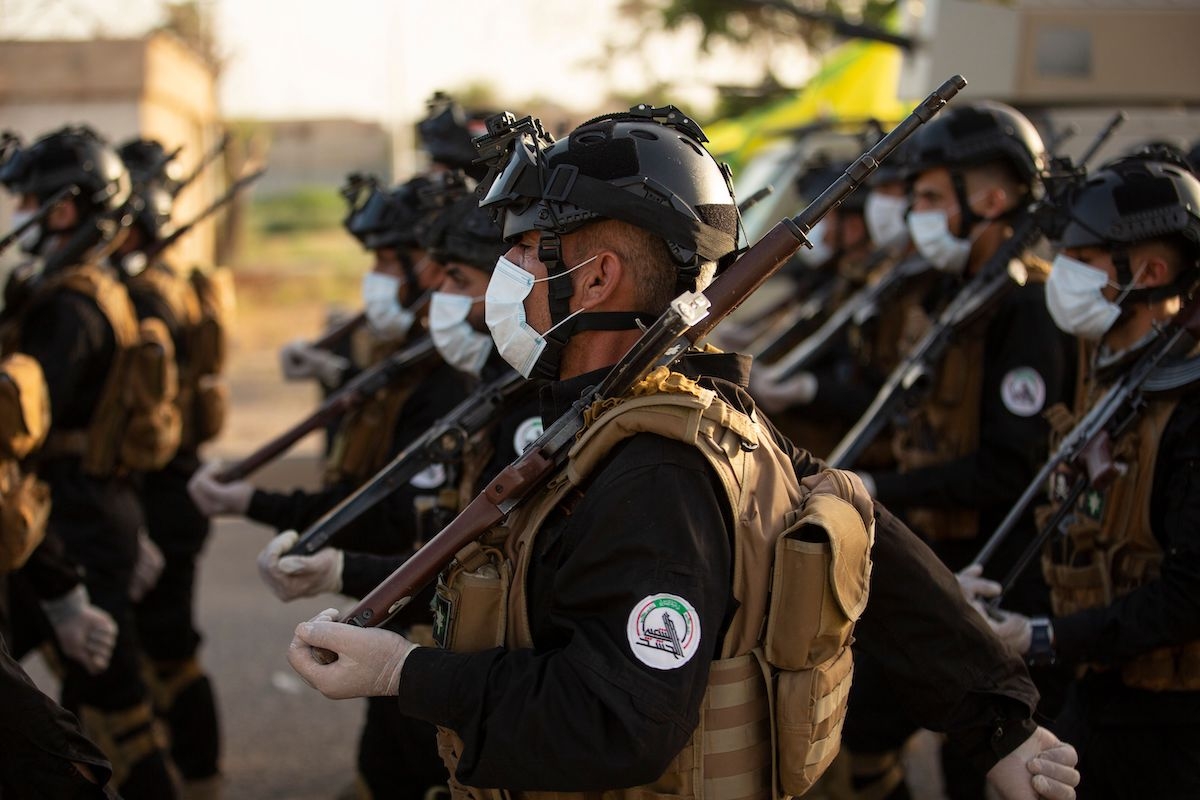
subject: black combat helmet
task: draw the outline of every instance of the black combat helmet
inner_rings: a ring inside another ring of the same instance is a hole
[[[77,263],[99,244],[111,242],[129,221],[128,214],[131,195],[131,183],[128,171],[115,151],[90,128],[83,126],[68,126],[39,138],[27,148],[19,150],[0,165],[0,183],[16,195],[32,195],[43,205],[62,190],[74,187],[77,191],[73,201],[79,216],[78,225],[70,231],[48,231],[44,227],[31,251],[41,253],[50,233],[69,235],[53,253],[46,254],[44,269],[51,270]]]
[[[1016,177],[1034,190],[1047,166],[1047,157],[1042,139],[1034,125],[1016,109],[998,102],[983,101],[968,105],[949,107],[919,129],[910,141],[905,156],[909,175],[937,167],[945,167],[955,173],[964,168],[1000,161],[1010,164]]]
[[[1189,288],[1200,275],[1196,269],[1200,264],[1200,180],[1180,164],[1155,161],[1135,156],[1110,162],[1099,169],[1074,191],[1069,202],[1069,220],[1063,232],[1060,244],[1063,248],[1100,247],[1111,251],[1121,286],[1128,286],[1133,280],[1127,249],[1133,244],[1154,239],[1168,239],[1178,242],[1187,259],[1188,266],[1170,286],[1129,292],[1129,298],[1146,300],[1174,296]]]
[[[376,177],[355,173],[350,176],[342,191],[350,206],[348,214],[343,223],[347,230],[368,249],[414,247],[418,245],[416,227],[420,217],[417,178],[390,190],[383,188]]]
[[[428,112],[426,118],[417,124],[418,134],[422,147],[434,162],[455,169],[463,170],[475,180],[481,179],[487,170],[487,165],[475,163],[479,155],[471,142],[475,136],[486,133],[486,126],[483,120],[488,114],[466,112],[457,102],[443,92],[436,92],[427,103]]]
[[[40,138],[28,147],[18,151],[0,167],[0,182],[16,195],[32,194],[42,203],[62,189],[73,186],[80,190],[76,200],[82,217],[110,214],[122,208],[129,199],[131,187],[129,174],[116,152],[91,129],[85,126],[68,126]]]
[[[460,199],[438,216],[431,230],[428,247],[433,257],[442,263],[461,262],[489,273],[494,270],[497,260],[509,247],[502,238],[500,228],[492,213],[478,206],[477,198],[472,194]]]
[[[490,118],[488,139],[502,138],[507,132],[515,146],[496,166],[497,175],[485,191],[481,206],[503,212],[503,234],[509,241],[532,229],[549,235],[569,233],[589,222],[602,219],[621,220],[663,238],[678,268],[682,285],[693,289],[701,264],[724,261],[734,253],[739,218],[727,169],[717,163],[702,145],[707,140],[699,126],[672,105],[657,109],[642,104],[626,112],[602,116],[585,123],[555,143],[537,121]],[[486,156],[486,142],[479,145]]]
[[[168,153],[157,140],[136,138],[123,143],[117,150],[132,178],[133,193],[140,201],[137,205],[134,222],[142,231],[148,244],[170,235],[172,231],[171,219],[175,190],[179,183],[172,170],[174,153]]]

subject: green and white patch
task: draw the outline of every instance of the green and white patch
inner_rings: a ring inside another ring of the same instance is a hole
[[[662,593],[645,597],[634,606],[628,618],[627,635],[631,651],[638,660],[654,669],[667,670],[679,668],[692,659],[699,647],[701,637],[700,622],[694,607],[685,599],[677,595]]]
[[[517,428],[513,440],[514,452],[519,455],[543,433],[543,423],[540,415],[524,420]]]

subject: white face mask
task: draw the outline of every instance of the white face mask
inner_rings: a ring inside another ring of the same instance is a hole
[[[362,293],[367,320],[373,332],[378,336],[385,339],[399,339],[405,336],[415,322],[414,312],[400,305],[398,297],[399,290],[403,284],[398,277],[372,271],[364,275],[362,286]]]
[[[537,333],[526,321],[524,303],[535,283],[547,281],[551,278],[535,279],[531,274],[502,255],[498,260],[486,293],[485,319],[500,356],[524,377],[529,377],[546,346],[545,335]],[[548,330],[546,335],[586,309],[581,307]],[[591,262],[596,256],[592,257],[558,274],[566,274]]]
[[[1121,315],[1120,306],[1104,297],[1101,291],[1111,284],[1106,272],[1061,254],[1054,259],[1045,288],[1046,306],[1055,324],[1065,332],[1092,341],[1097,341],[1108,331]]]
[[[808,232],[807,237],[811,244],[812,248],[802,247],[797,253],[797,257],[804,266],[810,269],[817,269],[826,264],[834,255],[834,250],[826,242],[827,219],[822,219]]]
[[[491,336],[475,330],[467,320],[473,304],[484,299],[434,291],[430,304],[429,325],[431,337],[437,349],[445,361],[457,369],[478,377],[493,345]]]
[[[40,224],[34,224],[17,238],[17,243],[22,250],[28,253],[33,253],[36,248],[42,232]],[[17,210],[12,213],[10,220],[11,225],[10,230],[14,230],[27,222],[36,215],[36,211],[23,211]]]
[[[875,246],[880,248],[897,246],[908,238],[908,229],[905,218],[908,207],[907,197],[885,194],[878,192],[870,192],[865,202],[864,217],[869,236]]]
[[[945,210],[911,211],[907,218],[908,229],[912,240],[919,253],[937,269],[949,273],[961,273],[966,266],[972,245],[972,240],[958,238],[949,231],[947,211]]]

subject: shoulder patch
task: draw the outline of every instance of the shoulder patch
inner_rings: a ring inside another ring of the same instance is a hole
[[[447,477],[445,466],[440,463],[433,463],[417,474],[411,479],[410,484],[419,489],[433,489],[441,487],[446,481]]]
[[[533,416],[523,421],[517,428],[513,438],[513,444],[514,452],[519,455],[543,433],[543,424],[541,416]]]
[[[630,613],[627,624],[627,636],[631,651],[638,660],[654,669],[665,670],[676,669],[688,663],[698,650],[701,639],[700,621],[694,607],[685,599],[677,595],[661,593],[647,596],[636,604]]]
[[[1046,388],[1044,380],[1038,371],[1030,367],[1018,367],[1008,372],[1004,377],[1001,384],[1001,397],[1005,408],[1016,416],[1029,417],[1038,413],[1044,408],[1046,397]]]

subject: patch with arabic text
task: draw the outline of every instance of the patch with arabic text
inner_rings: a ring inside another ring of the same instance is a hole
[[[631,651],[638,660],[654,669],[665,670],[676,669],[686,664],[697,652],[701,638],[700,622],[694,607],[685,599],[677,595],[662,593],[645,597],[635,605],[628,618],[627,635]]]

